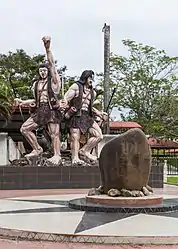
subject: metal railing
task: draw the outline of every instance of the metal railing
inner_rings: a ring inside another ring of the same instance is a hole
[[[160,162],[164,164],[165,171],[166,169],[167,171],[167,175],[178,175],[178,148],[152,148],[152,158],[156,159],[156,160],[159,164]]]

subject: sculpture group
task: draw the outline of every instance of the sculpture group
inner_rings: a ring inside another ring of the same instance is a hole
[[[97,116],[104,121],[108,120],[107,113],[94,109],[94,102],[96,94],[93,88],[94,74],[93,70],[85,70],[81,75],[78,81],[71,85],[61,100],[59,97],[61,86],[61,80],[56,68],[55,63],[50,47],[51,41],[51,37],[42,37],[47,57],[47,63],[39,65],[38,75],[39,77],[32,87],[34,98],[29,100],[14,99],[17,106],[28,106],[33,110],[29,118],[21,125],[21,132],[32,148],[32,152],[24,157],[28,159],[42,155],[43,149],[39,144],[34,132],[39,128],[47,129],[49,136],[50,134],[53,153],[52,157],[48,158],[47,161],[55,165],[59,165],[62,161],[60,152],[61,148],[60,133],[61,122],[65,122],[69,130],[72,159],[72,165],[85,164],[86,160],[92,162],[97,161],[97,156],[92,155],[92,151],[103,138],[101,128],[95,120],[93,116]],[[105,194],[113,197],[120,196],[139,197],[149,195],[152,191],[148,184],[151,167],[151,153],[146,136],[140,129],[132,129],[127,132],[119,136],[117,136],[109,142],[105,144],[101,152],[99,160],[99,165],[101,177],[101,187],[89,190],[89,195]],[[82,149],[80,145],[80,139],[83,134],[88,134],[88,138]]]
[[[32,111],[30,116],[22,125],[21,132],[32,148],[32,152],[24,157],[29,158],[27,159],[40,155],[43,151],[42,147],[40,146],[34,133],[35,130],[40,127],[44,127],[47,129],[50,136],[53,150],[53,156],[47,160],[49,162],[56,165],[61,163],[61,155],[60,151],[61,147],[60,135],[60,125],[61,121],[66,122],[70,131],[71,144],[72,164],[82,164],[85,162],[80,158],[85,158],[91,161],[96,161],[97,157],[91,154],[92,149],[94,149],[103,137],[101,129],[98,124],[94,119],[94,115],[99,117],[103,120],[107,120],[107,113],[100,111],[93,107],[93,103],[95,99],[96,94],[93,88],[94,74],[93,70],[86,70],[81,74],[80,79],[69,88],[65,94],[63,99],[59,99],[59,95],[61,87],[61,80],[59,75],[55,66],[55,61],[52,54],[50,46],[51,44],[51,37],[43,37],[42,40],[45,48],[47,59],[47,63],[39,65],[38,76],[39,76],[38,80],[34,83],[32,88],[34,97],[34,99],[27,100],[15,99],[15,106],[29,106]],[[80,136],[87,133],[89,134],[89,138],[84,146],[80,149]]]

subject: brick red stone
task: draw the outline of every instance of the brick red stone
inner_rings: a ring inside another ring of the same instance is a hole
[[[0,242],[0,249],[2,248],[3,249],[112,249],[139,249],[178,249],[178,245],[97,245],[78,243],[60,243],[40,242],[20,241],[14,241],[5,239],[1,239]]]
[[[111,205],[111,206],[118,205],[123,205],[127,206],[134,205],[151,205],[160,204],[163,202],[163,198],[159,196],[155,196],[153,195],[142,198],[138,198],[132,197],[133,198],[121,197],[110,197],[106,195],[101,195],[97,196],[87,196],[86,198],[87,202],[92,203],[98,204]]]
[[[87,194],[89,190],[90,189],[33,189],[31,190],[0,190],[0,199],[5,198],[21,197],[32,196],[51,195],[70,194]],[[178,195],[178,186],[167,185],[166,184],[162,190],[162,188],[158,189],[154,189],[154,192],[155,194]]]
[[[0,190],[0,199],[6,198],[21,197],[35,196],[48,195],[58,195],[63,194],[61,195],[68,194],[87,194],[88,190],[89,189],[35,189],[31,190]]]

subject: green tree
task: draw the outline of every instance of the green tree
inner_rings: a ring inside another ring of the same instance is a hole
[[[143,126],[146,133],[152,134],[163,135],[168,134],[168,120],[170,119],[175,121],[175,118],[178,113],[177,100],[177,77],[176,77],[178,57],[169,57],[164,50],[158,50],[153,47],[147,45],[139,44],[134,41],[128,40],[123,40],[123,44],[127,47],[129,53],[128,57],[119,56],[115,54],[111,54],[110,62],[111,70],[111,84],[117,88],[117,91],[113,100],[112,105],[117,107],[122,113],[122,117],[124,121],[130,120],[139,122]],[[126,107],[129,111],[127,115],[123,111]],[[174,105],[174,111],[171,109]]]
[[[9,120],[10,120],[12,111],[13,109],[12,104],[13,106],[13,98],[11,94],[11,88],[9,88],[9,86],[2,81],[0,79],[0,116],[5,119],[6,123],[6,125]]]
[[[68,88],[73,84],[76,82],[77,78],[76,76],[72,77],[70,76],[66,76],[64,79],[64,93],[67,92]]]
[[[10,52],[6,55],[4,54],[0,54],[0,80],[10,86],[12,90],[12,94],[14,94],[18,97],[20,98],[27,99],[32,97],[32,93],[30,89],[30,87],[37,73],[39,63],[40,63],[44,62],[45,56],[46,55],[35,55],[31,56],[27,55],[25,51],[22,49],[20,49],[15,52]]]
[[[65,94],[69,87],[76,81],[77,81],[77,77],[75,76],[68,76],[67,74],[67,70],[68,70],[66,65],[63,66],[57,70],[59,75],[60,75],[62,84],[61,89],[60,96],[63,97],[62,95]]]

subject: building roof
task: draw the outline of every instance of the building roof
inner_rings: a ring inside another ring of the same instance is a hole
[[[141,128],[143,127],[139,124],[135,122],[131,122],[117,121],[110,121],[110,127],[111,129],[126,128]]]
[[[178,142],[163,138],[163,139],[156,138],[152,137],[150,137],[149,139],[148,137],[148,142],[151,147],[160,148],[178,148]]]
[[[168,149],[170,150],[166,150],[166,152],[173,153],[178,153],[178,149]]]

